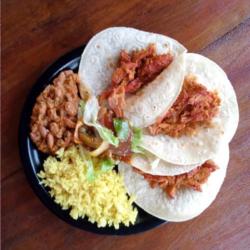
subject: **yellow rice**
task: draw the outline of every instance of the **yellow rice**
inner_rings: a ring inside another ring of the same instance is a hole
[[[132,204],[134,200],[134,196],[128,197],[125,188],[122,176],[112,170],[105,172],[101,172],[95,165],[95,172],[98,173],[97,177],[92,181],[87,180],[86,175],[87,171],[86,160],[82,154],[80,154],[78,147],[74,146],[64,152],[60,152],[59,158],[50,156],[44,163],[44,170],[37,175],[41,178],[41,184],[42,184],[50,188],[50,194],[63,209],[70,209],[70,216],[75,219],[87,217],[89,221],[93,223],[96,222],[98,227],[113,226],[117,229],[119,228],[119,224],[122,223],[128,227],[130,223],[134,224],[138,213],[136,208],[133,208]]]

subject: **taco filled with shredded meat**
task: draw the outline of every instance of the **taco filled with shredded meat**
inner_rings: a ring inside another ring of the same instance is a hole
[[[107,29],[99,33],[92,38],[86,47],[82,55],[78,73],[82,88],[84,93],[88,92],[88,97],[76,128],[75,135],[76,142],[81,142],[81,138],[85,140],[87,127],[91,127],[97,130],[97,134],[102,138],[103,142],[94,147],[95,151],[94,154],[102,154],[103,152],[114,155],[117,159],[128,160],[134,152],[142,152],[137,145],[142,132],[140,128],[155,123],[158,117],[163,115],[168,108],[171,107],[181,90],[183,82],[185,65],[184,56],[186,49],[179,43],[173,39],[162,35],[145,32],[130,28],[120,27]],[[161,95],[165,102],[159,102],[159,96]],[[169,91],[162,92],[163,87]],[[135,110],[129,109],[133,106]],[[175,74],[177,70],[180,74]]]
[[[39,173],[39,178],[53,177],[57,165],[65,171],[68,165],[73,184],[80,178],[79,194],[81,199],[83,180],[87,187],[105,173],[110,177],[106,183],[114,186],[114,194],[115,209],[120,215],[120,203],[116,206],[118,194],[115,188],[118,183],[121,191],[126,208],[129,203],[130,219],[124,218],[124,224],[135,223],[137,211],[132,208],[132,201],[151,215],[169,221],[183,221],[191,219],[202,213],[215,199],[225,178],[229,157],[229,144],[236,131],[239,119],[238,105],[234,90],[226,74],[216,63],[201,55],[187,52],[186,48],[177,41],[167,36],[124,27],[113,27],[101,31],[92,38],[84,49],[80,62],[78,74],[70,70],[64,70],[39,95],[33,108],[30,125],[30,137],[40,151],[51,155],[46,161],[51,171]],[[80,198],[77,208],[71,210],[74,219],[85,215],[85,211],[78,205],[82,203]],[[101,226],[112,225],[113,221],[106,221],[99,213],[106,207],[98,206],[98,216]],[[104,199],[109,214],[109,199]],[[51,179],[52,187],[59,186]],[[119,183],[113,178],[119,175]],[[62,192],[57,190],[59,197]],[[94,193],[107,192],[103,190]]]
[[[130,28],[120,27],[116,27],[107,29],[99,33],[92,38],[86,47],[82,55],[79,70],[79,75],[81,83],[86,87],[91,94],[99,98],[100,103],[103,109],[106,101],[108,111],[101,109],[102,119],[109,120],[112,115],[118,117],[126,117],[135,127],[141,127],[153,124],[159,116],[163,115],[167,108],[172,105],[181,90],[184,76],[184,61],[183,54],[187,51],[180,43],[173,39],[159,34],[150,33]],[[159,95],[165,100],[164,103],[158,102]],[[169,89],[168,93],[162,92],[162,87]],[[130,109],[131,105],[135,107],[135,111]],[[179,70],[179,74],[174,73]]]
[[[186,49],[176,41],[166,36],[145,32],[130,28],[118,27],[106,29],[94,36],[87,45],[82,55],[79,70],[79,78],[83,95],[88,94],[85,102],[80,105],[77,124],[74,135],[75,142],[87,144],[91,149],[91,156],[110,157],[119,163],[119,170],[124,176],[128,192],[136,195],[136,203],[143,209],[159,218],[172,221],[180,221],[190,219],[198,215],[212,203],[220,189],[225,175],[229,156],[228,144],[235,133],[239,119],[238,106],[234,90],[224,71],[216,64],[207,58],[198,54],[186,53]]]
[[[141,146],[148,151],[162,160],[177,165],[195,165],[203,163],[207,160],[214,157],[224,143],[229,143],[235,133],[238,124],[239,116],[237,100],[234,90],[224,71],[216,64],[207,58],[197,54],[188,53],[185,57],[185,76],[181,91],[174,103],[166,112],[163,116],[158,117],[157,121],[145,129],[145,135]]]
[[[228,146],[225,146],[223,150],[213,159],[206,162],[197,168],[187,173],[175,176],[159,176],[147,174],[137,170],[130,166],[121,163],[119,166],[119,171],[123,174],[128,193],[136,195],[136,204],[149,213],[159,218],[169,221],[174,221],[176,222],[189,220],[201,214],[215,199],[225,178],[227,166],[229,158],[229,151]]]
[[[229,157],[228,145],[236,130],[239,118],[237,100],[231,84],[226,75],[219,66],[208,59],[197,54],[186,54],[185,59],[186,63],[185,76],[181,91],[174,103],[163,116],[158,117],[157,121],[145,129],[141,146],[147,153],[133,155],[129,165],[120,164],[119,170],[124,176],[128,191],[136,195],[136,203],[146,211],[159,218],[171,221],[183,221],[194,218],[204,211],[214,200],[219,191],[224,179]]]

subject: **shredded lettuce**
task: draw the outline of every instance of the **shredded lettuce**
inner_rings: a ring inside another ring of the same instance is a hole
[[[100,163],[100,168],[102,172],[106,172],[109,171],[113,169],[115,165],[115,161],[110,158],[109,158],[102,160]]]
[[[142,130],[139,128],[133,128],[132,138],[131,143],[131,151],[135,153],[140,153],[144,154],[145,151],[142,149],[140,145],[141,145],[142,139]]]
[[[87,159],[89,160],[86,160],[87,171],[86,176],[88,181],[93,181],[96,177],[95,170],[94,172],[94,167],[93,163],[91,159]]]
[[[95,180],[98,176],[100,174],[104,172],[108,172],[108,171],[112,170],[116,163],[113,159],[110,158],[102,159],[101,160],[95,157],[92,157],[90,152],[83,147],[82,145],[78,145],[77,148],[80,155],[82,159],[85,163],[87,168],[86,176],[87,180],[91,182]]]
[[[94,164],[92,158],[89,153],[82,145],[78,145],[77,148],[80,155],[82,159],[83,160],[85,161],[87,169],[86,177],[88,181],[93,181],[96,177],[94,169]]]
[[[90,152],[90,155],[94,157],[97,157],[109,148],[109,143],[107,141],[103,141],[99,147],[94,150]]]
[[[87,102],[85,106],[83,118],[84,123],[89,126],[95,127],[99,134],[102,139],[110,144],[115,146],[116,148],[119,144],[119,140],[110,129],[107,128],[98,123],[97,118],[99,110],[99,106],[98,101],[96,98],[97,97],[92,96]]]
[[[117,147],[119,144],[119,139],[116,137],[115,136],[111,130],[101,125],[96,123],[96,124],[93,125],[97,130],[100,136],[103,140],[108,142],[108,143]]]
[[[114,126],[115,130],[116,133],[119,139],[125,141],[128,139],[129,133],[129,126],[128,121],[127,121],[123,119],[115,118],[113,121]]]

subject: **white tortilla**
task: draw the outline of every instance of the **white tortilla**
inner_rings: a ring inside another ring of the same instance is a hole
[[[186,165],[197,164],[206,160],[206,159],[213,158],[223,142],[229,143],[236,131],[239,119],[239,114],[236,96],[233,88],[225,73],[218,65],[207,58],[198,54],[189,53],[185,55],[186,65],[186,75],[190,74],[195,75],[198,79],[199,83],[204,84],[208,90],[212,91],[216,90],[221,99],[221,103],[218,115],[212,121],[213,126],[210,128],[200,128],[195,136],[183,136],[179,138],[174,138],[164,135],[157,135],[155,136],[145,135],[141,146],[161,159],[174,164]]]
[[[222,102],[221,101],[220,111],[215,120],[223,128],[225,140],[229,143],[236,132],[239,120],[239,112],[237,100],[235,92],[233,87],[226,74],[221,67],[211,60],[201,55],[193,53],[189,53],[186,57],[186,74],[192,74],[198,77],[200,83],[204,84],[208,90],[212,91],[217,90]]]
[[[161,219],[178,222],[191,219],[201,214],[205,209],[209,207],[216,197],[224,180],[229,159],[229,150],[228,145],[225,145],[223,153],[216,156],[213,160],[219,167],[219,169],[212,173],[205,184],[202,185],[202,192],[196,191],[186,188],[178,191],[173,199],[167,197],[166,193],[160,187],[151,188],[148,183],[143,177],[142,175],[135,173],[129,165],[123,164],[119,164],[119,171],[124,177],[126,187],[129,194],[133,194],[136,196],[135,203],[147,212]]]
[[[178,165],[174,164],[161,160],[158,158],[152,155],[148,156],[150,155],[133,154],[130,163],[132,166],[146,173],[154,175],[165,176],[171,176],[178,175],[189,172],[195,168],[201,165],[203,163],[191,165]]]
[[[141,146],[142,147],[159,158],[167,162],[177,165],[193,165],[198,164],[205,161],[210,158],[213,158],[224,143],[223,136],[223,131],[219,129],[221,128],[213,129],[206,128],[194,136],[183,136],[179,138],[173,138],[169,136],[163,135],[149,136],[151,135],[144,135]]]
[[[98,96],[111,82],[111,77],[117,63],[121,50],[125,50],[129,52],[133,50],[146,48],[151,43],[156,44],[157,53],[161,54],[169,52],[175,57],[187,51],[186,48],[175,40],[166,36],[158,34],[146,32],[132,28],[122,27],[113,27],[104,30],[98,33],[89,41],[82,54],[78,72],[81,83],[86,86],[92,95]]]
[[[139,91],[134,95],[126,99],[126,105],[124,109],[124,113],[125,117],[129,120],[132,126],[141,128],[149,126],[156,122],[156,119],[164,114],[173,104],[177,98],[182,88],[184,78],[185,70],[185,54],[182,54],[175,59],[156,79]]]

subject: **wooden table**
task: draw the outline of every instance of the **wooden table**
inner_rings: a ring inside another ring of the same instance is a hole
[[[3,249],[107,249],[141,249],[145,250],[158,249],[250,249],[250,169],[249,165],[250,133],[250,20],[250,5],[249,0],[203,0],[176,1],[164,0],[142,1],[137,0],[117,1],[108,0],[98,1],[82,1],[62,0],[58,1],[6,0],[2,2],[2,115],[2,223],[2,243]],[[129,26],[149,31],[162,33],[173,37],[181,42],[192,52],[198,52],[214,60],[224,68],[232,82],[237,93],[240,111],[240,122],[236,135],[230,144],[231,156],[227,176],[219,195],[210,208],[197,218],[184,223],[170,223],[150,231],[137,235],[126,237],[101,236],[79,230],[72,227],[60,220],[44,207],[32,191],[25,177],[18,154],[17,133],[20,112],[27,94],[38,77],[47,66],[63,54],[87,42],[94,34],[102,29],[111,26]]]

